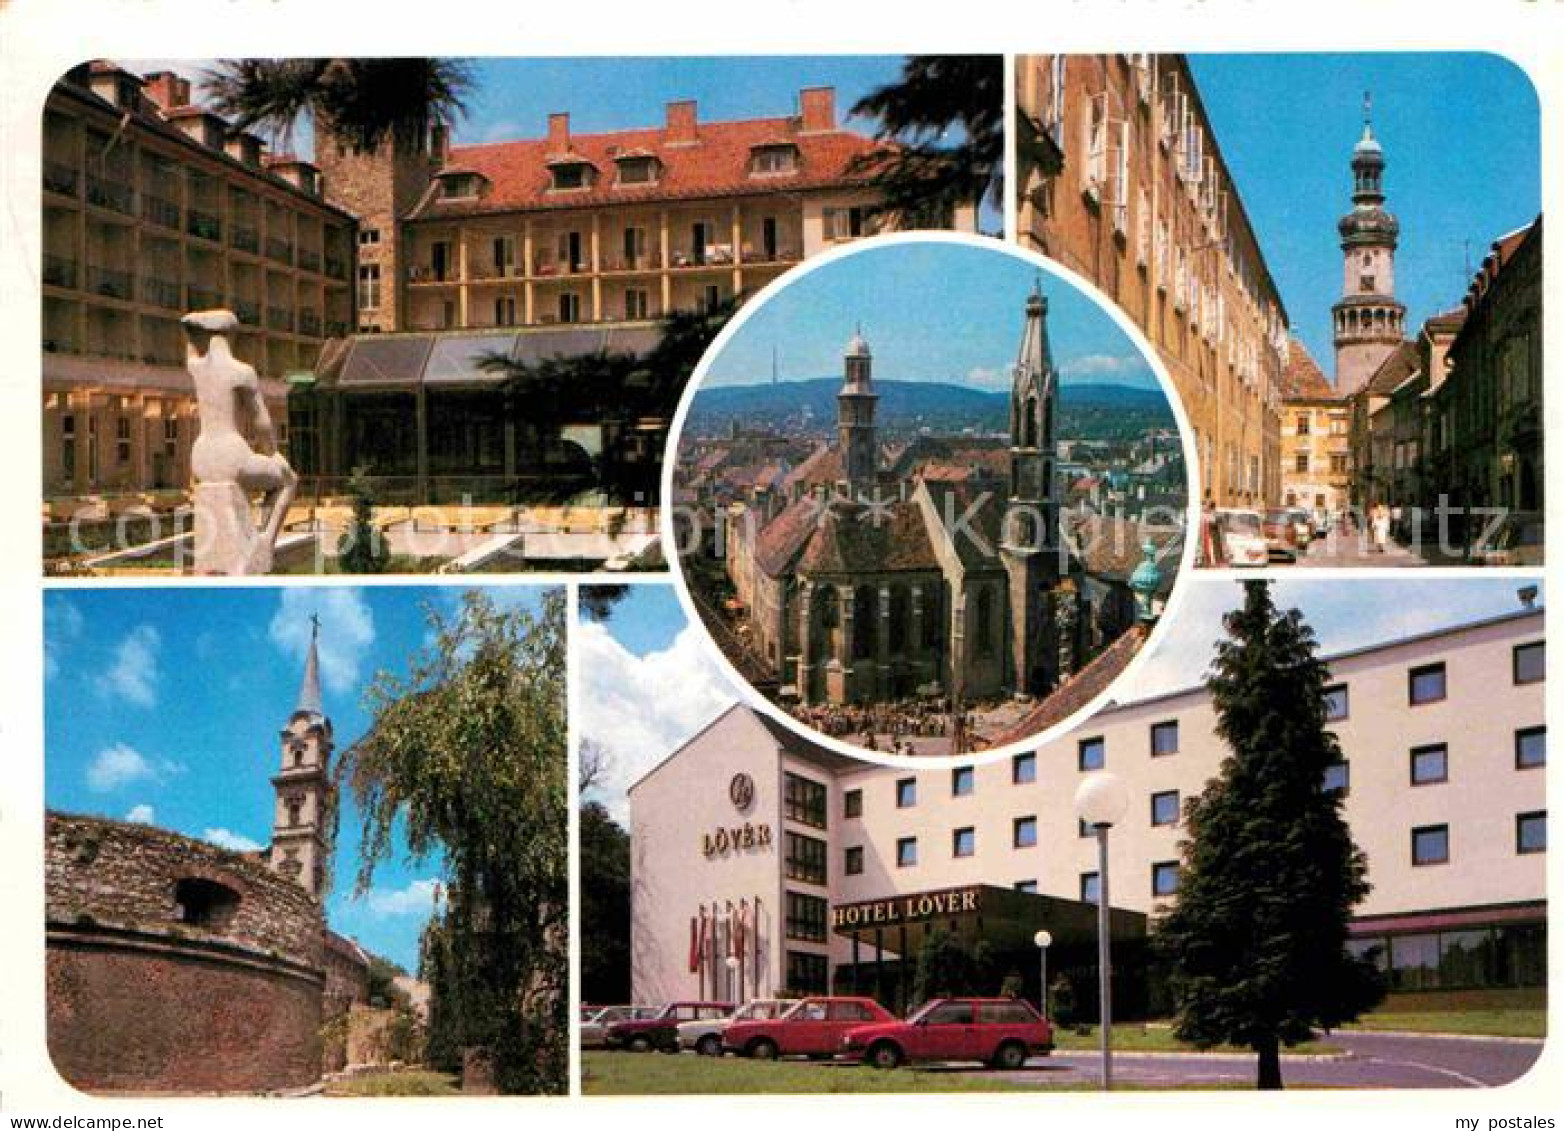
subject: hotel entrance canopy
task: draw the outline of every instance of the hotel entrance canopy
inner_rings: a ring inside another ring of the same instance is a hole
[[[967,943],[985,941],[996,950],[1035,949],[1034,935],[1045,928],[1053,937],[1053,947],[1062,950],[1096,946],[1097,904],[988,885],[969,885],[832,906],[831,927],[838,935],[906,956],[914,955],[928,934],[940,929]],[[1120,908],[1110,908],[1110,932],[1115,943],[1145,939],[1148,918],[1142,913]]]

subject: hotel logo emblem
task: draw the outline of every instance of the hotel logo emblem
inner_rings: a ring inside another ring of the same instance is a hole
[[[754,791],[754,782],[748,773],[740,772],[734,775],[730,781],[729,790],[729,798],[737,809],[742,812],[748,809],[753,801]]]

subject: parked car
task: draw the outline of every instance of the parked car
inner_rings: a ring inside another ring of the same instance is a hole
[[[992,999],[946,998],[929,1001],[906,1020],[862,1026],[848,1031],[842,1039],[842,1054],[849,1059],[862,1061],[881,1069],[893,1069],[905,1063],[920,1061],[981,1061],[994,1068],[1015,1069],[1022,1067],[1030,1055],[1048,1055],[1054,1046],[1052,1027],[1028,1002],[1015,998]]]
[[[769,999],[757,999],[744,1004],[727,1019],[705,1019],[680,1022],[677,1026],[678,1046],[683,1050],[692,1050],[702,1055],[719,1056],[723,1053],[722,1035],[732,1023],[775,1019],[795,1005],[795,1000]]]
[[[1265,511],[1262,520],[1262,532],[1269,556],[1275,557],[1279,556],[1289,561],[1295,560],[1298,550],[1295,528],[1291,512],[1285,509],[1274,508]]]
[[[1228,564],[1232,566],[1265,566],[1269,560],[1267,545],[1259,513],[1248,510],[1224,509],[1217,512],[1218,525],[1225,547]]]
[[[729,1025],[723,1034],[723,1048],[743,1056],[768,1060],[783,1056],[832,1057],[840,1050],[844,1034],[856,1027],[874,1023],[894,1022],[894,1016],[876,1001],[865,997],[812,997],[801,1000],[776,1019],[739,1022]]]
[[[678,1052],[677,1025],[683,1021],[725,1019],[733,1013],[735,1005],[725,1002],[686,1001],[669,1003],[649,1018],[624,1020],[608,1026],[605,1035],[605,1048],[642,1052],[656,1049],[666,1052]]]
[[[1289,513],[1292,519],[1294,532],[1294,543],[1299,550],[1306,550],[1315,535],[1313,518],[1305,508],[1289,508]]]
[[[1469,554],[1469,560],[1473,565],[1496,566],[1534,566],[1543,564],[1544,531],[1543,518],[1541,512],[1511,512],[1503,517],[1492,529],[1481,533]]]
[[[1229,566],[1229,561],[1226,542],[1218,517],[1213,511],[1203,510],[1200,513],[1200,530],[1197,551],[1197,564],[1202,567],[1219,568]]]
[[[612,1006],[583,1006],[580,1030],[580,1046],[584,1049],[595,1049],[604,1047],[607,1027],[622,1021],[651,1018],[659,1011],[656,1006],[616,1005]]]

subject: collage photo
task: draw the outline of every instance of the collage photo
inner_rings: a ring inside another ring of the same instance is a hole
[[[123,1115],[110,1131],[293,1113],[632,1118],[650,1096],[689,1116],[777,1096],[919,1094],[947,1117],[979,1101],[1109,1105],[1109,1091],[1187,1104],[1285,1091],[1451,1127],[1452,1089],[1476,1090],[1486,1127],[1550,1128],[1564,1111],[1549,1036],[1542,208],[1556,181],[1557,51],[1289,49],[1050,54],[1040,27],[991,53],[577,51],[495,34],[484,54],[289,54],[216,36],[208,52],[165,58],[83,37],[9,100],[6,191],[30,282],[7,297],[19,359],[12,451],[27,499],[14,543],[42,654],[17,637],[19,744],[0,819],[11,914],[0,1038],[0,1111]]]

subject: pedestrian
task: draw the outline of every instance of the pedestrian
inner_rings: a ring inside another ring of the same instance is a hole
[[[1384,554],[1389,538],[1391,519],[1390,509],[1380,502],[1374,508],[1372,518],[1372,531],[1375,549],[1375,553]]]

